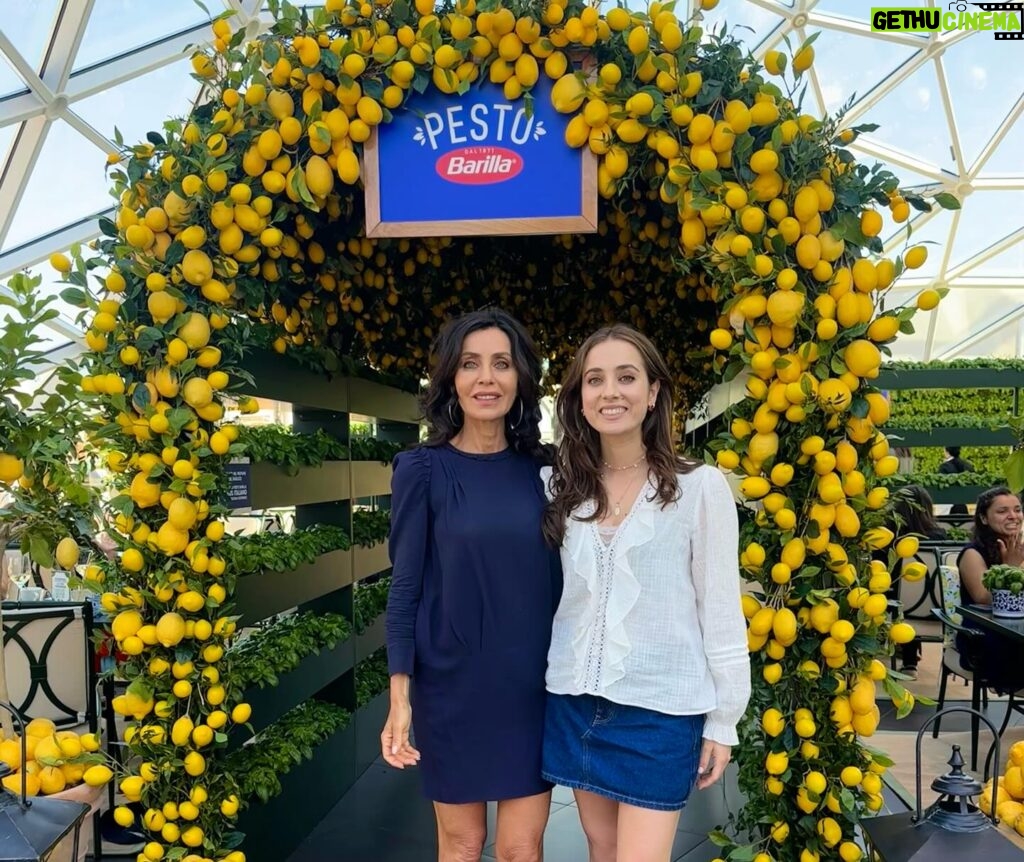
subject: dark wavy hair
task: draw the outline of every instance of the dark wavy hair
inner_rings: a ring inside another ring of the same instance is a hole
[[[934,502],[925,488],[917,484],[912,484],[900,488],[893,496],[892,516],[890,526],[897,535],[915,534],[929,538],[945,532],[944,528],[937,522],[933,513]]]
[[[498,308],[491,307],[466,313],[450,320],[443,326],[431,348],[431,372],[428,386],[421,400],[421,409],[430,429],[426,445],[439,446],[451,440],[461,429],[464,418],[455,388],[455,380],[466,337],[475,331],[496,328],[505,333],[510,340],[512,361],[517,373],[517,401],[507,415],[505,426],[507,440],[514,451],[530,455],[543,464],[551,464],[554,447],[542,443],[540,433],[542,364],[535,343],[523,325],[508,313]]]
[[[1005,495],[1021,499],[1006,486],[998,486],[986,490],[978,497],[974,516],[973,535],[974,542],[978,547],[986,565],[991,566],[1003,562],[998,545],[999,535],[983,520],[997,497]]]
[[[562,435],[553,467],[551,486],[554,499],[545,511],[544,534],[550,546],[559,547],[564,537],[567,520],[580,505],[592,499],[598,504],[593,515],[578,520],[591,521],[603,519],[608,512],[608,499],[601,480],[602,462],[599,435],[582,415],[582,392],[585,364],[589,353],[598,344],[611,340],[628,342],[639,350],[650,383],[659,382],[654,409],[647,414],[641,427],[649,471],[655,476],[656,498],[665,506],[679,498],[678,474],[691,472],[699,463],[679,457],[673,444],[674,387],[666,363],[657,349],[647,337],[626,324],[614,324],[598,330],[588,337],[577,351],[566,372],[556,403],[557,418]]]

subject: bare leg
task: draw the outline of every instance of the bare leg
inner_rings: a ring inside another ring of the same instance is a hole
[[[672,848],[681,811],[658,811],[620,803],[618,814],[618,849],[615,862],[670,862]]]
[[[543,862],[543,837],[550,811],[551,795],[549,791],[532,796],[500,801],[497,810],[496,855],[498,862]]]
[[[615,801],[588,791],[576,790],[574,792],[581,822],[588,841],[590,862],[616,862],[616,854],[618,830],[619,803]]]
[[[485,803],[449,804],[435,802],[434,806],[437,823],[438,845],[438,862],[479,862],[486,840],[487,832]]]

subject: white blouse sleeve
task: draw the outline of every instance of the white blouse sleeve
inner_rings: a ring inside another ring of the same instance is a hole
[[[691,547],[691,567],[696,594],[698,619],[702,634],[706,659],[715,689],[716,707],[707,715],[703,736],[707,739],[731,746],[739,743],[736,727],[746,708],[751,692],[750,667],[744,619],[742,614],[738,554],[738,521],[733,497],[725,477],[714,467],[699,468],[703,473]]]

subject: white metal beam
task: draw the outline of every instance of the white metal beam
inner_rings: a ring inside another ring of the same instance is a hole
[[[0,176],[0,248],[3,247],[7,234],[23,195],[33,168],[37,161],[51,124],[43,117],[36,117],[22,124],[18,130],[12,143],[9,157]]]
[[[874,138],[868,134],[858,136],[856,141],[850,145],[850,149],[884,161],[894,166],[902,168],[935,180],[938,187],[952,186],[958,179],[957,175],[932,163],[926,162],[901,150],[897,149]]]
[[[929,361],[932,357],[932,353],[934,346],[935,335],[937,328],[938,313],[934,312],[930,316],[926,333],[923,357],[923,361]]]
[[[942,57],[934,57],[935,72],[944,114],[950,137],[952,152],[960,176],[965,175],[967,168],[956,120],[953,102],[946,75]]]
[[[59,94],[63,92],[71,75],[75,59],[94,5],[94,0],[62,0],[59,10],[51,42],[43,58],[40,75],[52,92]]]
[[[113,218],[113,210],[105,210],[91,215],[61,229],[37,238],[30,242],[4,252],[0,256],[0,280],[6,279],[15,272],[31,267],[47,259],[49,254],[56,249],[65,249],[76,243],[86,243],[100,235],[98,227],[98,219],[103,216]]]
[[[872,31],[869,23],[853,20],[828,13],[811,10],[808,14],[808,24],[813,27],[820,27],[832,31],[868,38],[874,40],[898,44],[916,49],[921,49],[925,47],[925,40],[918,36],[902,31]]]
[[[1010,175],[988,176],[984,177],[978,176],[971,178],[970,183],[975,190],[985,190],[1008,191],[1024,190],[1024,174]]]

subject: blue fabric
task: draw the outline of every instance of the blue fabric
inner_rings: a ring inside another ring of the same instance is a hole
[[[433,800],[453,804],[519,798],[551,789],[540,773],[545,701],[544,679],[552,622],[562,588],[559,555],[544,544],[540,524],[546,500],[536,462],[511,450],[485,455],[467,454],[449,445],[419,448],[400,454],[394,463],[390,549],[393,567],[387,615],[387,638],[390,672],[412,674],[413,728],[426,796]]]
[[[696,780],[702,743],[705,715],[674,716],[639,707],[618,704],[597,696],[549,694],[546,713],[543,764],[543,776],[555,784],[588,791],[621,802],[648,809],[674,811],[683,808]]]

